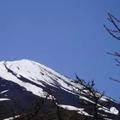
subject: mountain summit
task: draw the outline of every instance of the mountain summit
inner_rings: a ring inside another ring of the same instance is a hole
[[[76,81],[66,77],[55,71],[43,65],[33,61],[27,60],[19,60],[17,61],[1,61],[0,64],[0,116],[0,120],[8,120],[15,119],[15,116],[21,116],[23,113],[23,108],[25,112],[26,111],[34,106],[35,105],[33,105],[36,100],[40,99],[42,104],[42,99],[48,100],[48,101],[54,98],[57,102],[57,106],[64,110],[73,111],[80,115],[93,118],[93,114],[92,109],[90,106],[94,105],[94,101],[87,93],[88,91],[84,89],[81,93],[81,91],[83,87],[83,85]],[[97,110],[99,110],[99,114],[104,117],[104,119],[108,120],[106,119],[118,120],[120,119],[119,115],[120,105],[115,101],[106,96],[102,96],[100,100],[99,106],[102,106]],[[45,108],[44,106],[44,112],[47,108],[48,103]],[[83,120],[79,118],[74,120]],[[38,118],[34,120],[39,120]],[[52,98],[50,96],[51,94]]]

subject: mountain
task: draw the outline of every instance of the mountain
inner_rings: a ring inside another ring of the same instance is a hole
[[[81,93],[80,91],[84,86],[77,81],[78,80],[73,80],[60,74],[57,72],[43,65],[33,61],[27,60],[20,60],[16,61],[1,61],[0,64],[0,120],[11,120],[16,118],[16,119],[23,115],[30,113],[31,110],[33,114],[33,108],[38,109],[39,106],[41,110],[37,116],[39,116],[45,114],[48,116],[49,120],[52,120],[53,118],[49,119],[49,111],[55,112],[56,106],[54,106],[54,102],[57,101],[57,106],[60,108],[61,114],[66,114],[66,118],[63,119],[68,120],[67,118],[71,115],[71,120],[83,120],[82,117],[84,117],[84,120],[90,119],[92,120],[93,116],[93,110],[92,106],[93,106],[95,101],[94,100],[89,94],[88,96],[88,91],[84,89]],[[114,100],[106,96],[102,96],[99,103],[99,115],[104,117],[100,119],[111,120],[120,120],[120,114],[119,116],[120,107],[119,103],[118,103]],[[39,117],[35,118],[32,118],[32,120],[39,120]],[[76,116],[72,119],[72,114]],[[47,120],[47,118],[44,117],[44,120]],[[73,119],[77,116],[79,117],[75,119]],[[50,115],[52,118],[53,116]]]

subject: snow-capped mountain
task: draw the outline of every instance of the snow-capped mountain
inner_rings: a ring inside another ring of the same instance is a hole
[[[17,61],[1,61],[0,64],[0,105],[4,107],[2,108],[1,106],[0,111],[0,120],[14,116],[13,115],[13,113],[9,112],[8,111],[11,111],[11,107],[13,109],[17,109],[17,108],[22,109],[23,105],[26,108],[31,105],[33,101],[37,98],[42,98],[44,99],[48,95],[50,90],[52,90],[52,94],[58,101],[58,106],[59,106],[68,110],[71,110],[76,111],[80,114],[82,114],[86,116],[93,116],[91,112],[88,110],[87,105],[94,104],[94,103],[93,99],[88,96],[86,91],[85,91],[80,94],[80,90],[83,86],[82,85],[75,82],[71,79],[66,77],[51,69],[43,65],[33,61],[27,60],[19,60]],[[100,114],[104,115],[105,117],[103,118],[107,119],[107,118],[111,119],[120,120],[119,115],[120,105],[115,101],[114,101],[108,97],[104,96],[101,99],[101,104],[102,106],[103,107],[99,108]],[[21,112],[18,110],[14,114],[16,115]],[[46,98],[49,99],[51,98]],[[7,110],[7,114],[6,113]]]

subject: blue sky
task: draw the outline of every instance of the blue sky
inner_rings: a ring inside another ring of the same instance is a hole
[[[109,77],[120,78],[119,69],[115,65],[114,61],[114,57],[107,55],[106,52],[111,52],[120,48],[120,42],[113,39],[104,29],[102,24],[107,23],[106,16],[107,18],[107,11],[112,13],[120,19],[120,6],[119,8],[120,2],[119,0],[114,1],[106,0],[94,0],[90,1],[86,0],[42,0],[2,0],[0,3],[0,59],[3,60],[29,59],[31,59],[46,65],[61,73],[70,77],[74,78],[74,73],[76,73],[82,78],[88,80],[95,79],[97,88],[102,91],[106,91],[106,94],[115,98],[119,98],[120,86],[109,79]]]

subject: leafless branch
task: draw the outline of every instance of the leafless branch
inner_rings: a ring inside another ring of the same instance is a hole
[[[116,82],[120,83],[120,80],[112,78],[113,77],[108,78]]]
[[[110,13],[108,13],[108,16],[110,21],[119,32],[120,32],[120,28],[118,26],[116,22],[117,22],[115,17]]]
[[[120,20],[119,20],[114,16],[110,13],[108,13],[108,18],[107,18],[110,23],[114,26],[114,29],[112,29],[108,28],[105,24],[104,27],[108,32],[109,34],[118,40],[120,40],[120,35],[119,37],[120,32],[120,28],[118,24],[119,23],[120,25]]]
[[[116,59],[115,58],[116,64],[116,65],[120,67],[120,60]]]
[[[118,40],[120,40],[120,36],[115,35],[113,31],[115,31],[117,30],[113,30],[109,29],[105,24],[104,27],[106,30],[110,35]],[[120,33],[120,31],[117,31],[118,32],[116,33]]]

